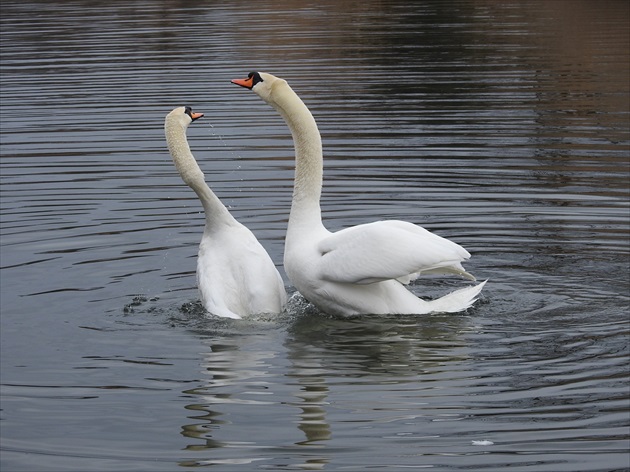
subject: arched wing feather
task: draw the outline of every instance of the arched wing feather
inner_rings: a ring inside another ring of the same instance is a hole
[[[320,242],[319,249],[322,255],[320,267],[322,278],[334,282],[366,284],[397,278],[403,283],[407,283],[423,272],[440,272],[455,273],[474,279],[470,274],[466,273],[460,263],[471,256],[465,249],[455,243],[434,234],[419,226],[404,221],[390,220],[360,225],[345,229],[332,234]]]

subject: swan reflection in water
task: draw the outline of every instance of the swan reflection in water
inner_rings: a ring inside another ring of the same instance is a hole
[[[195,441],[184,450],[195,453],[195,459],[184,461],[182,465],[244,464],[263,459],[255,452],[261,448],[278,450],[277,457],[295,456],[304,461],[299,467],[311,470],[323,469],[329,462],[337,423],[340,435],[352,434],[359,427],[348,421],[331,420],[331,414],[342,415],[345,408],[351,411],[365,408],[361,416],[368,427],[371,417],[377,424],[385,414],[398,419],[410,405],[391,405],[391,410],[374,409],[368,404],[358,405],[348,396],[365,377],[383,379],[374,383],[374,404],[384,401],[382,395],[398,383],[405,389],[417,389],[420,372],[446,370],[445,363],[462,361],[462,357],[453,354],[453,346],[465,346],[458,338],[468,318],[449,315],[425,317],[421,326],[415,318],[393,316],[371,320],[368,316],[351,319],[330,318],[302,311],[307,304],[302,297],[299,314],[264,320],[256,317],[214,326],[215,333],[203,328],[200,333],[207,350],[202,361],[203,373],[207,380],[183,393],[194,400],[187,406],[192,422],[182,427],[182,435]],[[449,347],[436,355],[435,342]],[[288,418],[286,427],[278,428],[278,418]],[[417,408],[423,408],[414,402],[412,414],[418,416]],[[331,412],[331,397],[336,409]],[[287,409],[295,409],[294,413],[287,415]]]
[[[275,448],[316,445],[331,438],[330,427],[326,419],[326,399],[328,391],[324,375],[314,375],[317,365],[302,366],[293,347],[282,340],[286,334],[285,327],[274,321],[257,321],[247,319],[230,328],[230,334],[222,332],[220,336],[208,336],[204,334],[202,339],[207,348],[202,364],[207,381],[199,386],[185,391],[184,394],[196,400],[185,408],[195,414],[188,417],[196,422],[182,426],[182,435],[196,441],[186,447],[186,451],[200,452],[209,449],[208,457],[200,460],[183,461],[181,465],[244,464],[258,461],[255,449],[262,447]],[[315,470],[323,467],[329,460],[316,452],[305,460],[304,468]],[[268,429],[269,419],[288,418],[293,420],[279,432],[275,424],[273,432]],[[287,415],[287,408],[296,410],[293,415]],[[291,366],[287,367],[282,359],[287,359]],[[286,377],[295,378],[295,382],[287,381]],[[242,436],[241,431],[248,431],[247,437]],[[274,381],[275,376],[281,377],[281,381]],[[269,349],[271,336],[273,349]],[[264,330],[264,337],[258,334]]]

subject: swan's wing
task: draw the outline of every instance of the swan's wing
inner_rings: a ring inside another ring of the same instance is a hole
[[[431,233],[423,228],[407,222],[391,220],[360,225],[342,230],[332,234],[320,242],[319,248],[322,254],[320,270],[323,279],[338,282],[365,284],[397,278],[401,283],[406,283],[418,277],[422,273],[456,273],[475,280],[461,265],[461,261],[468,259],[470,255],[465,249],[455,243]]]

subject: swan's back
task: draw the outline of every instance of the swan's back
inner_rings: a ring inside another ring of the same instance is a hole
[[[248,228],[236,221],[236,224],[224,225],[211,232],[205,232],[200,245],[197,268],[197,279],[202,303],[209,312],[218,316],[240,318],[250,314],[271,313],[280,313],[286,304],[287,296],[283,281],[268,253]]]

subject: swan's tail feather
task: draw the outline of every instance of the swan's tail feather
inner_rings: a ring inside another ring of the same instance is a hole
[[[438,299],[429,302],[429,307],[431,312],[454,313],[465,310],[473,305],[487,281],[487,280],[475,286],[469,286],[452,292]]]

